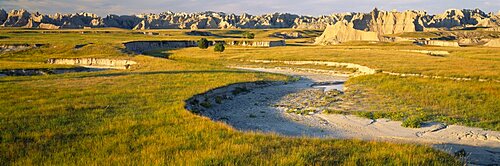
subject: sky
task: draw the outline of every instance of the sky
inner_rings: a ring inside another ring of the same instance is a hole
[[[7,10],[18,9],[26,9],[30,11],[36,11],[47,14],[60,13],[70,13],[85,12],[94,13],[103,16],[110,14],[126,15],[146,13],[159,13],[167,11],[180,12],[192,12],[213,11],[240,14],[247,13],[256,15],[277,12],[316,16],[347,12],[369,12],[375,7],[384,10],[391,10],[395,9],[401,11],[412,9],[413,10],[423,10],[433,14],[441,13],[448,9],[472,9],[479,8],[486,12],[499,12],[500,8],[500,0],[346,0],[244,0],[0,0],[0,7]]]

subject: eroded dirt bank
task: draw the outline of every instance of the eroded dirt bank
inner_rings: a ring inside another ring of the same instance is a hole
[[[58,59],[52,58],[54,59],[48,59],[47,62],[49,64],[55,64],[72,65],[76,65],[85,67],[90,68],[96,68],[115,69],[128,69],[133,65],[137,64],[135,61],[127,60],[112,59],[96,58],[76,58],[62,59]]]
[[[187,108],[210,118],[215,121],[222,121],[241,131],[257,131],[267,133],[275,133],[287,136],[301,136],[327,138],[354,139],[405,142],[430,144],[434,147],[454,154],[465,153],[469,164],[487,165],[500,163],[500,132],[486,131],[481,129],[461,126],[430,122],[423,124],[423,127],[415,129],[402,127],[400,122],[387,119],[368,119],[351,115],[329,114],[322,111],[326,109],[334,107],[342,102],[340,97],[343,86],[337,83],[347,80],[346,75],[337,75],[330,73],[280,68],[265,69],[261,68],[241,68],[241,69],[294,75],[302,78],[295,82],[283,83],[253,83],[237,84],[217,89],[194,97],[187,101]]]

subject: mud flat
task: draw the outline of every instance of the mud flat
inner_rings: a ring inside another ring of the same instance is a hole
[[[412,143],[431,145],[436,148],[454,154],[464,153],[468,164],[481,165],[496,164],[500,163],[500,132],[482,130],[484,129],[430,122],[423,123],[421,128],[406,128],[401,126],[402,122],[385,119],[371,119],[363,118],[352,115],[328,114],[322,110],[342,102],[338,97],[344,87],[338,86],[349,77],[335,75],[322,72],[318,73],[309,71],[298,71],[291,68],[287,69],[281,68],[277,69],[253,68],[246,67],[241,69],[286,74],[302,78],[297,81],[286,83],[279,82],[267,83],[252,83],[236,84],[216,89],[203,94],[197,95],[186,101],[186,108],[216,121],[221,121],[241,131],[254,131],[266,133],[274,133],[286,136],[299,137],[309,137],[347,139],[355,139]],[[320,85],[333,85],[339,87],[333,87],[328,90]]]

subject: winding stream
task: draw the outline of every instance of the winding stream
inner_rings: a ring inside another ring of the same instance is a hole
[[[304,136],[310,137],[346,139],[356,139],[382,141],[389,141],[424,144],[429,144],[438,149],[454,154],[463,151],[467,152],[467,163],[481,165],[496,164],[500,163],[500,132],[482,130],[484,129],[430,122],[425,124],[420,128],[406,128],[401,126],[402,122],[385,119],[368,119],[351,115],[331,114],[325,113],[321,110],[330,106],[329,101],[325,102],[322,99],[327,97],[331,99],[330,103],[338,104],[336,98],[337,93],[331,93],[343,89],[343,82],[349,78],[344,75],[340,76],[323,72],[318,73],[313,70],[295,70],[291,68],[273,68],[269,69],[259,68],[236,67],[240,69],[285,74],[300,77],[298,81],[290,83],[279,83],[243,84],[224,87],[196,96],[188,100],[187,108],[215,121],[221,121],[241,131],[254,131],[266,133],[275,133],[280,135],[296,137]],[[314,107],[315,103],[322,106]]]

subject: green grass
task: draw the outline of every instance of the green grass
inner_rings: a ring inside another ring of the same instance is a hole
[[[17,52],[0,54],[0,69],[33,68],[54,68],[62,66],[43,64],[49,58],[91,57],[129,59],[139,62],[129,70],[111,70],[98,72],[26,77],[0,77],[0,163],[7,165],[67,165],[128,164],[150,165],[154,164],[175,165],[307,165],[311,164],[334,165],[461,165],[454,157],[423,145],[345,140],[301,138],[291,138],[265,134],[240,132],[222,123],[218,123],[192,113],[186,110],[184,101],[193,96],[221,86],[239,82],[270,80],[290,80],[285,76],[251,72],[245,72],[224,68],[228,64],[233,64],[246,59],[321,60],[334,60],[359,63],[394,70],[407,70],[397,65],[390,67],[390,62],[397,63],[411,57],[418,61],[405,66],[417,65],[418,70],[433,72],[439,71],[443,74],[453,73],[442,67],[431,70],[418,66],[426,63],[429,57],[411,53],[398,58],[392,53],[385,53],[379,49],[385,59],[380,66],[371,61],[377,59],[362,48],[375,48],[381,46],[357,46],[351,49],[346,46],[330,47],[295,46],[271,49],[230,47],[223,53],[193,48],[169,51],[173,60],[148,56],[125,54],[121,43],[126,41],[175,38],[190,39],[199,37],[185,36],[183,31],[166,30],[161,32],[172,36],[150,36],[133,34],[129,31],[113,29],[95,30],[100,32],[81,34],[75,30],[56,31],[44,35],[37,30],[0,30],[0,36],[9,37],[0,39],[0,43],[45,43],[46,47]],[[396,84],[407,80],[372,76],[375,78],[357,81],[368,86],[378,79]],[[487,65],[492,60],[473,60],[465,54],[457,57],[468,61],[472,64]],[[491,71],[479,69],[466,73],[480,76],[495,77]],[[95,43],[79,49],[73,49],[76,44]],[[488,55],[484,50],[472,50],[496,58],[492,49]],[[448,83],[460,90],[468,85]],[[499,85],[494,83],[485,84],[474,88]],[[486,99],[493,98],[489,92],[482,95]],[[443,66],[453,66],[454,63],[444,62]],[[256,34],[258,38],[265,35],[263,31]],[[481,112],[472,112],[468,115],[481,115]],[[491,93],[498,94],[498,89],[491,89]],[[229,31],[214,31],[214,33],[229,33]],[[494,63],[489,70],[497,69]],[[463,100],[456,100],[449,101],[458,103]],[[472,88],[470,93],[477,92]]]
[[[424,120],[431,121],[436,121],[484,128],[499,131],[500,129],[500,83],[490,82],[465,81],[461,82],[446,80],[442,80],[418,78],[403,78],[395,76],[380,75],[356,77],[349,80],[346,86],[350,87],[346,95],[354,98],[359,102],[365,103],[365,107],[361,107],[359,111],[372,111],[380,117],[389,117],[396,120],[404,120],[404,118],[414,116],[425,117]]]
[[[411,73],[438,76],[459,77],[491,79],[500,80],[500,48],[483,48],[473,47],[459,48],[425,47],[419,47],[412,45],[373,44],[364,43],[364,45],[312,46],[297,46],[266,48],[228,47],[223,54],[213,53],[207,52],[199,49],[191,48],[172,51],[174,55],[170,58],[177,59],[194,59],[195,61],[201,59],[217,60],[227,64],[235,63],[239,64],[246,60],[286,60],[290,61],[299,60],[306,60],[329,61],[354,63],[385,71],[404,73]],[[426,54],[404,51],[406,50],[438,50],[449,51],[451,54],[444,57],[431,56]]]
[[[252,65],[268,67],[283,66],[283,64],[260,64],[250,63],[244,61],[257,59],[299,61],[308,60],[346,62],[360,64],[379,70],[402,73],[414,73],[432,76],[459,77],[478,79],[500,80],[500,48],[473,47],[459,48],[435,47],[422,47],[398,43],[380,43],[372,44],[364,42],[353,42],[345,45],[329,46],[298,46],[267,48],[254,48],[230,47],[221,55],[203,51],[198,49],[185,49],[172,51],[174,59],[189,61],[209,60],[226,65]],[[365,93],[360,100],[370,104],[358,103],[367,107],[349,111],[354,114],[365,112],[373,112],[375,116],[397,120],[403,120],[408,117],[416,115],[423,116],[425,120],[443,122],[483,128],[493,130],[500,130],[500,83],[492,81],[483,82],[475,81],[457,81],[438,79],[414,78],[405,78],[380,74],[371,76],[365,76],[348,80],[347,86]],[[449,56],[442,57],[431,56],[426,54],[408,52],[404,50],[441,50],[450,52]],[[321,69],[340,70],[334,67],[307,65],[297,65],[293,67],[301,67]],[[346,71],[344,68],[339,71]]]

